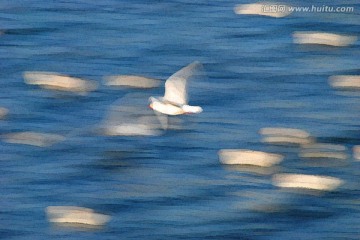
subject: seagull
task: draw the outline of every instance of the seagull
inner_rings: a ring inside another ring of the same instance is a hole
[[[149,107],[155,111],[166,115],[170,115],[193,114],[200,113],[204,110],[199,106],[192,106],[188,105],[187,86],[187,82],[190,77],[195,73],[198,68],[202,66],[201,62],[195,61],[175,73],[168,78],[165,83],[165,93],[163,97],[150,97],[149,99],[150,103]]]

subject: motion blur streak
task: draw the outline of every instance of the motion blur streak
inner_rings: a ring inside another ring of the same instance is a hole
[[[102,128],[104,129],[104,134],[110,136],[146,136],[157,135],[161,134],[161,129],[167,129],[167,117],[164,115],[158,115],[156,114],[148,108],[147,96],[144,94],[128,94],[114,103],[109,109],[102,124]]]

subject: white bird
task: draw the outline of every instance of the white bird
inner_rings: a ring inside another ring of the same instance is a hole
[[[163,114],[170,115],[193,114],[202,112],[202,108],[199,106],[192,106],[188,105],[187,82],[190,77],[195,73],[198,68],[202,66],[200,62],[196,61],[181,69],[172,75],[166,80],[165,85],[165,93],[163,97],[157,97],[159,98],[151,97],[149,98],[150,103],[149,107],[155,111]]]

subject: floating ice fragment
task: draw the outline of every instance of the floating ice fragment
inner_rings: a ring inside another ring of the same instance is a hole
[[[262,142],[274,144],[293,144],[300,145],[309,144],[313,142],[313,140],[308,132],[305,131],[300,129],[286,128],[262,128],[259,132],[263,137]]]
[[[32,132],[20,132],[18,133],[12,133],[6,134],[2,137],[4,137],[4,141],[9,143],[20,144],[30,145],[34,146],[43,147],[49,146],[58,142],[64,140],[64,137],[59,135],[53,134],[40,133]]]
[[[258,151],[249,150],[241,149],[222,149],[224,150],[220,150],[218,154],[220,159],[220,162],[224,164],[252,165],[263,167],[269,167],[279,163],[283,160],[283,156],[278,154],[269,153]]]
[[[105,85],[112,86],[124,87],[139,88],[154,88],[159,86],[160,85],[160,81],[159,80],[145,77],[132,75],[119,75],[117,76],[110,76],[104,77],[105,83]]]
[[[307,189],[325,191],[330,191],[334,190],[344,183],[344,181],[334,177],[314,175],[298,174],[275,174],[272,179],[274,185],[283,188],[290,188]]]
[[[8,109],[1,107],[0,108],[0,119],[5,117],[8,113]]]
[[[97,88],[97,84],[93,81],[85,80],[55,73],[51,72],[24,72],[23,76],[25,80],[25,83],[32,85],[38,85],[43,88],[47,89],[63,91],[68,91],[73,92],[84,95],[91,91],[95,90]]]
[[[311,144],[302,146],[302,148],[307,149],[317,149],[326,150],[341,151],[345,151],[347,149],[346,146],[338,144],[320,143],[313,143]]]
[[[360,90],[360,76],[358,75],[339,75],[335,76],[331,76],[329,79],[329,83],[332,87],[336,88],[352,90]]]
[[[281,144],[279,145],[285,144],[289,144],[302,145],[311,143],[313,141],[309,138],[305,138],[289,137],[273,136],[269,136],[271,137],[264,137],[262,140],[262,142],[266,143],[275,144]]]
[[[79,224],[92,225],[99,226],[104,225],[110,220],[110,216],[94,212],[94,210],[87,208],[72,206],[50,206],[46,208],[46,213],[49,221],[53,223],[64,224]]]
[[[317,151],[319,152],[314,151],[304,152],[304,151],[300,153],[299,156],[303,158],[326,158],[333,159],[346,160],[348,157],[346,153],[340,152],[325,152]]]
[[[328,144],[314,143],[312,144],[304,145],[302,150],[300,151],[299,156],[303,158],[320,158],[325,159],[323,158],[330,159],[334,159],[345,160],[349,157],[348,156],[344,151],[346,150],[346,147],[342,145],[334,144]]]
[[[240,4],[235,6],[234,11],[236,14],[245,15],[258,15],[279,18],[287,16],[292,13],[289,10],[289,6],[284,4],[267,2],[258,2],[260,3],[246,4]]]
[[[289,136],[299,138],[306,138],[310,137],[310,134],[304,130],[291,128],[263,128],[261,129],[260,129],[259,133],[263,135],[274,135],[285,136]]]
[[[360,145],[357,145],[353,147],[353,152],[355,161],[356,160],[360,160]]]
[[[294,32],[293,35],[294,43],[301,44],[316,44],[334,46],[341,47],[348,46],[356,42],[357,41],[357,37],[353,36],[340,35],[338,34],[322,32]]]

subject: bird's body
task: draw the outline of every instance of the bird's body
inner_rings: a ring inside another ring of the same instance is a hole
[[[198,106],[183,105],[179,105],[167,101],[162,98],[157,98],[151,97],[150,100],[151,102],[150,107],[154,110],[161,113],[168,115],[172,115],[191,114],[198,113],[202,112],[202,108]]]
[[[150,106],[152,109],[163,114],[170,115],[177,115],[184,114],[184,112],[181,106],[178,106],[174,104],[167,102],[160,98],[157,98],[151,97],[150,100],[151,101]]]
[[[194,62],[183,68],[168,78],[165,84],[165,93],[163,97],[157,97],[159,98],[151,97],[149,98],[150,103],[149,107],[158,112],[168,115],[172,115],[191,114],[203,112],[201,106],[192,106],[188,105],[187,86],[187,81],[201,65],[199,62]]]

